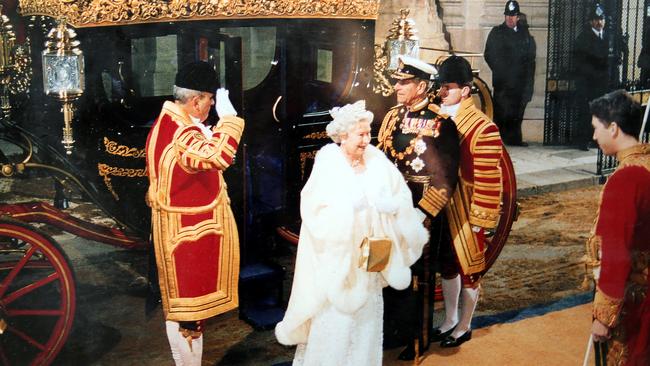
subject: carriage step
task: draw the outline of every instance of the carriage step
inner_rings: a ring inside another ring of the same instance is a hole
[[[284,316],[285,310],[283,307],[276,307],[264,308],[260,309],[254,307],[250,307],[245,310],[240,310],[240,317],[255,329],[258,330],[269,330],[274,328],[277,323],[281,321]]]
[[[283,297],[283,281],[286,270],[281,266],[274,263],[255,263],[243,267],[240,272],[239,295],[240,293],[240,309],[239,314],[241,319],[245,321],[256,329],[261,330],[272,329],[282,318],[284,314]]]

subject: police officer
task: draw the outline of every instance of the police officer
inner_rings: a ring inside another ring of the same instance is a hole
[[[507,145],[522,146],[528,146],[523,140],[521,126],[526,105],[532,99],[534,84],[536,46],[533,38],[530,34],[527,25],[520,21],[520,9],[517,1],[508,1],[505,6],[504,15],[505,19],[503,24],[493,27],[488,36],[484,53],[485,59],[492,71],[495,109],[494,121],[498,126],[503,140]]]
[[[437,254],[442,222],[439,215],[453,194],[458,179],[459,141],[456,126],[452,120],[438,113],[440,108],[431,102],[428,96],[436,71],[434,67],[418,59],[406,56],[400,56],[400,66],[391,76],[396,80],[395,88],[398,105],[389,110],[382,123],[379,133],[379,145],[403,175],[412,193],[414,205],[424,212],[428,219],[431,239],[429,245],[425,247],[422,257],[412,268],[414,276],[411,288],[398,295],[386,294],[386,327],[390,328],[390,317],[416,316],[405,321],[411,328],[407,330],[409,340],[407,349],[400,355],[400,359],[413,359],[416,355],[429,347],[432,328],[433,299],[435,284],[435,274],[431,265]],[[391,305],[391,299],[397,296],[403,297],[395,306]],[[391,336],[393,329],[385,329],[385,336]]]
[[[604,7],[597,2],[589,11],[589,22],[575,40],[574,49],[574,58],[576,85],[576,94],[578,113],[573,131],[574,142],[579,150],[588,151],[592,135],[591,120],[588,103],[592,100],[606,93],[609,88],[609,49],[608,40],[609,32],[605,28],[606,21]]]

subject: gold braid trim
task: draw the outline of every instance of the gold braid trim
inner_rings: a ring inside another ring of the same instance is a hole
[[[472,203],[470,206],[469,220],[472,225],[479,226],[485,228],[491,229],[496,227],[497,222],[500,216],[500,210],[498,209],[492,210],[484,208]]]
[[[436,187],[430,187],[425,190],[422,199],[418,203],[419,206],[423,208],[426,212],[435,217],[444,207],[447,203],[449,199],[447,195],[447,191],[445,188],[439,189],[434,188]]]
[[[239,143],[242,135],[245,123],[243,119],[235,116],[223,116],[218,122],[213,132],[218,133],[223,133],[233,138]]]
[[[399,110],[397,106],[390,110],[387,114],[382,122],[378,135],[378,143],[377,148],[381,149],[386,152],[386,146],[384,146],[386,141],[392,134],[399,119]]]
[[[608,327],[611,328],[615,327],[619,321],[619,317],[623,302],[623,299],[617,299],[604,294],[598,287],[595,294],[595,295],[592,313],[593,317]]]

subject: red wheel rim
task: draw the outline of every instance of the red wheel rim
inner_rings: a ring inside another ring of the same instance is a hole
[[[487,250],[486,253],[486,272],[494,263],[505,245],[513,224],[517,217],[517,205],[516,198],[517,192],[515,172],[511,159],[507,151],[504,147],[500,164],[502,175],[502,199],[501,216],[493,237],[486,239]]]
[[[75,310],[75,286],[74,276],[68,260],[58,244],[46,235],[24,224],[11,221],[0,220],[0,317],[6,322],[6,328],[0,336],[0,364],[5,365],[23,364],[36,365],[48,365],[53,361],[68,337],[73,323]]]

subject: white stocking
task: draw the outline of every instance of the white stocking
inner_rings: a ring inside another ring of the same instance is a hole
[[[166,321],[166,330],[173,358],[176,366],[200,366],[202,357],[203,340],[202,336],[192,340],[192,348],[190,349],[189,343],[182,335],[179,330],[179,323],[172,321]]]
[[[461,282],[460,275],[456,275],[456,277],[449,279],[442,279],[442,290],[444,299],[445,313],[445,317],[444,321],[440,327],[439,330],[443,333],[453,328],[458,322],[458,305],[461,288]]]
[[[460,320],[457,327],[452,334],[452,337],[457,338],[461,336],[465,333],[471,329],[471,322],[473,315],[478,299],[479,291],[479,287],[475,288],[463,288],[461,292],[462,302]]]

